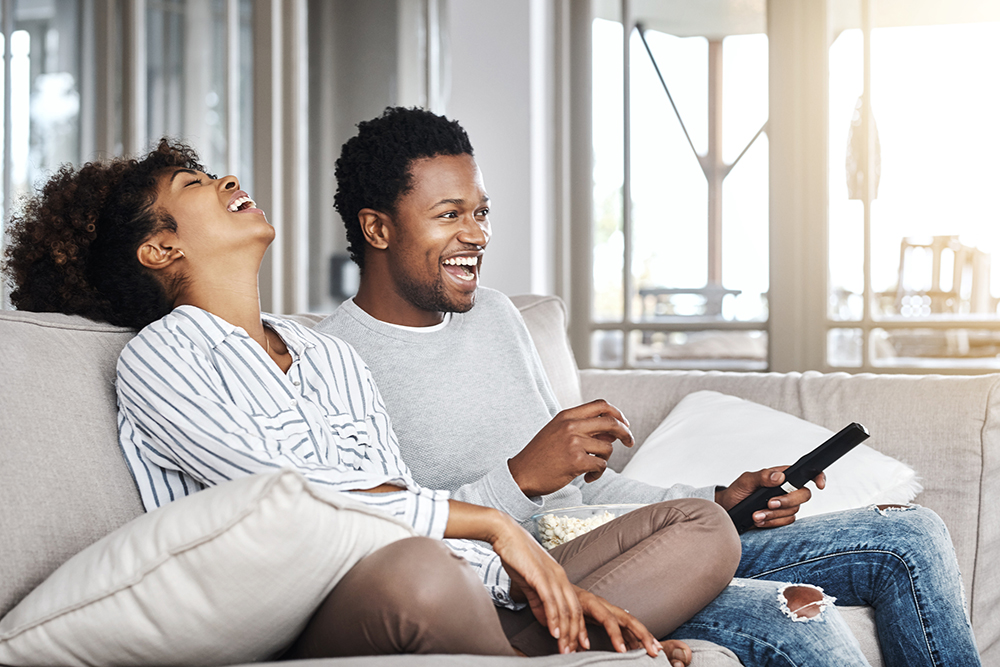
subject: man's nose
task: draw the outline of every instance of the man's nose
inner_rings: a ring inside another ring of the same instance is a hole
[[[462,234],[459,239],[464,243],[485,247],[489,242],[491,235],[490,224],[488,220],[481,222],[470,216],[469,220],[463,227]]]

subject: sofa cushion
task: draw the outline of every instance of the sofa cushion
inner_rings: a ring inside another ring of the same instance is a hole
[[[576,406],[582,403],[578,369],[566,334],[567,318],[565,306],[561,299],[552,296],[520,295],[511,297],[511,300],[518,309],[530,333],[551,386],[560,405],[564,408]]]
[[[115,365],[120,350],[134,334],[130,331],[72,316],[0,311],[0,338],[6,346],[0,358],[0,430],[0,508],[0,617],[71,555],[144,512],[137,491],[117,444],[115,382]]]
[[[690,394],[680,401],[622,470],[624,476],[664,487],[679,483],[700,487],[735,479],[744,472],[792,462],[833,435],[831,430],[757,403],[714,391],[703,390]],[[819,491],[812,483],[813,498],[801,507],[797,516],[802,517],[880,503],[902,504],[911,502],[922,489],[912,467],[860,443],[849,454],[832,464],[826,471],[829,483],[825,489]]]
[[[290,469],[231,481],[184,498],[135,519],[68,560],[0,621],[0,665],[79,665],[220,665],[265,659],[289,644],[332,588],[357,561],[388,543],[414,535],[412,528],[343,495],[310,485],[299,473]]]

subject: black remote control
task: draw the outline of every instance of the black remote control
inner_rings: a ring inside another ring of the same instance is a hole
[[[749,496],[730,509],[729,514],[740,534],[754,527],[753,514],[766,507],[771,498],[789,493],[803,486],[857,445],[869,437],[869,431],[860,423],[852,423],[799,459],[785,471],[785,482],[777,487],[760,487]]]

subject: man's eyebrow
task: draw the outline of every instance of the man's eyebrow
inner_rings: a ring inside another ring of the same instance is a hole
[[[446,198],[437,202],[430,207],[432,209],[442,205],[463,205],[467,202],[462,198]],[[481,204],[489,203],[490,199],[488,195],[484,195],[479,202]]]
[[[172,183],[176,176],[180,174],[185,173],[195,175],[197,175],[198,172],[194,170],[185,168],[181,168],[174,171],[171,177],[170,182]]]

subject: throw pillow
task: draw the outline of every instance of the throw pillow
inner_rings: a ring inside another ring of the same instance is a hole
[[[88,547],[63,564],[0,621],[0,664],[15,667],[45,665],[79,666],[222,665],[264,660],[288,645],[304,627],[313,612],[343,575],[360,559],[387,544],[413,535],[412,529],[343,495],[311,485],[297,472],[284,470],[235,480],[192,495],[137,518]]]
[[[697,487],[731,483],[743,472],[791,463],[833,435],[830,430],[760,404],[712,391],[697,391],[682,399],[643,444],[621,473],[625,476],[663,487],[682,482]],[[819,490],[810,482],[813,498],[801,507],[798,516],[802,517],[873,504],[911,502],[922,489],[915,471],[903,463],[862,443],[828,468],[826,489]]]

